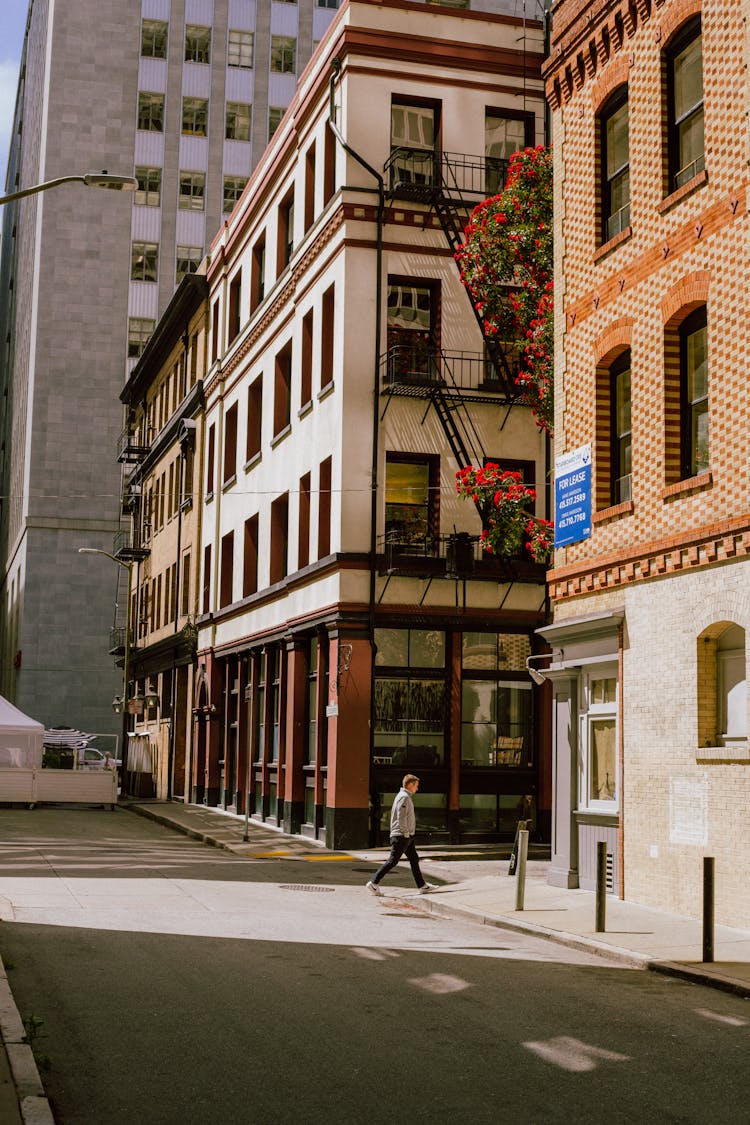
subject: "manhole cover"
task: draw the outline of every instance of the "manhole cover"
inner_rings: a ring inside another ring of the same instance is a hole
[[[280,885],[279,889],[295,891],[312,892],[331,892],[335,891],[335,887],[306,885],[289,884],[287,885]]]

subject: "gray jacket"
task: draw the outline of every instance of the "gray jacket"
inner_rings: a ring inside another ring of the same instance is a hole
[[[407,789],[402,787],[399,791],[394,801],[391,812],[390,837],[398,836],[413,837],[416,831],[416,820],[412,794]]]

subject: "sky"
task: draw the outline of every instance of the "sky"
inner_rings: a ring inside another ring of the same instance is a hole
[[[4,186],[7,164],[9,138],[12,124],[20,63],[28,6],[28,0],[0,0],[0,188]]]

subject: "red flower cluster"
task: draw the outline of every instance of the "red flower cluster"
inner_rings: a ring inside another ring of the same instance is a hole
[[[553,419],[553,344],[552,160],[550,151],[539,145],[512,155],[505,190],[476,207],[465,230],[465,241],[455,254],[463,282],[476,304],[480,306],[486,334],[520,347],[520,370],[517,380],[523,398],[531,408],[540,428],[551,434]]]
[[[537,558],[536,549],[531,547],[532,542],[542,543],[542,533],[535,531],[533,537],[529,535],[530,525],[541,528],[551,526],[530,516],[536,494],[534,489],[524,484],[522,475],[515,471],[502,471],[496,463],[489,463],[481,468],[467,467],[456,472],[456,492],[465,499],[471,499],[480,510],[484,526],[481,536],[482,549],[487,553],[507,557],[517,555],[521,550],[525,536],[529,536],[529,549],[536,561],[545,561],[544,557]]]

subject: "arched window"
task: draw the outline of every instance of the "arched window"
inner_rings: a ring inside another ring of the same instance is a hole
[[[729,745],[747,740],[747,713],[746,636],[744,628],[732,622],[722,621],[709,626],[698,638],[697,661],[698,739],[700,747]]]

